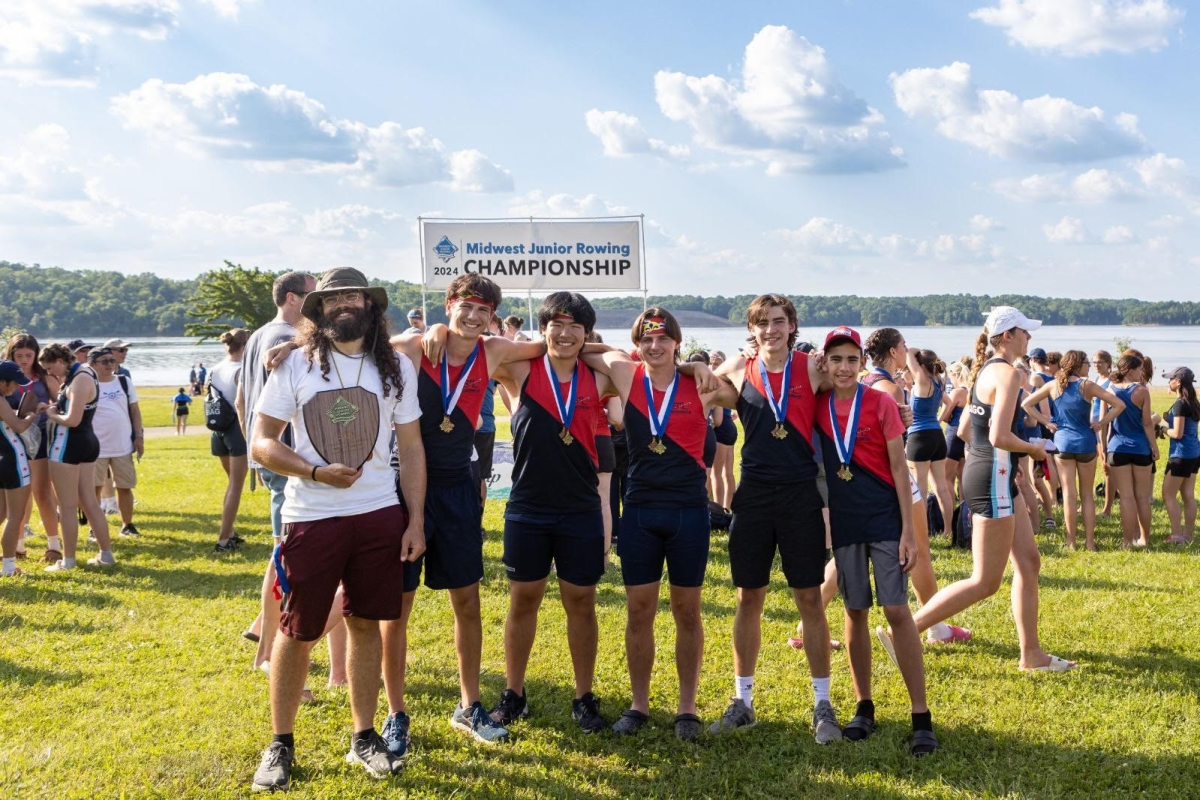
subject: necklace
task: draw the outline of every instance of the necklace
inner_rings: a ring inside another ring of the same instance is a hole
[[[349,402],[339,393],[336,401],[326,414],[333,423],[346,427],[356,419],[359,407]],[[344,389],[346,388],[336,361],[336,357],[332,353],[330,357],[339,381],[339,388]],[[360,385],[361,376],[366,357],[365,352],[358,357],[360,363],[354,386]],[[343,357],[354,358],[341,352],[335,346],[331,349]]]

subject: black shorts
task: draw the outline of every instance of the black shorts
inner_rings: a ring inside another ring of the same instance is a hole
[[[544,580],[549,574],[553,562],[558,579],[580,586],[595,586],[604,574],[604,533],[602,512],[598,510],[567,514],[523,514],[519,512],[505,512],[503,562],[510,580],[523,582]]]
[[[424,508],[424,530],[426,541],[426,552],[414,561],[404,563],[404,586],[406,591],[413,591],[418,587],[423,567],[426,586],[431,589],[457,589],[479,582],[483,578],[482,531],[482,506],[479,500],[479,484],[475,478],[467,478],[456,482],[430,481],[427,487]]]
[[[964,499],[972,513],[991,519],[1005,518],[1014,515],[1015,501],[1018,495],[1015,477],[1016,462],[1007,451],[995,450],[990,458],[971,455],[967,458],[964,468],[962,486]]]
[[[947,456],[947,450],[946,437],[940,429],[927,430],[909,432],[905,448],[906,461],[913,462],[930,462],[944,460]]]
[[[627,504],[621,515],[618,548],[624,584],[629,587],[660,582],[665,562],[671,585],[688,588],[702,586],[708,561],[710,537],[710,521],[707,506],[680,508],[656,508]]]
[[[474,437],[474,444],[478,457],[478,473],[481,480],[489,481],[492,474],[493,458],[495,439],[495,431],[489,432],[475,432]]]
[[[1173,458],[1168,460],[1165,470],[1166,475],[1183,478],[1187,478],[1200,472],[1200,457],[1196,458],[1188,459]]]
[[[723,415],[723,419],[721,424],[715,428],[715,434],[718,445],[732,446],[736,444],[738,437],[738,429],[732,417],[732,412],[726,408]]]
[[[1089,463],[1097,457],[1097,453],[1094,451],[1086,453],[1076,453],[1056,452],[1055,456],[1062,460],[1071,460],[1080,463]]]
[[[616,455],[615,450],[611,436],[605,436],[599,435],[595,437],[598,460],[597,473],[613,473],[616,467]]]
[[[6,436],[0,437],[0,489],[11,490],[31,486],[31,473],[30,462],[24,444],[18,435],[5,428]]]
[[[213,456],[243,457],[247,455],[247,444],[239,426],[235,424],[224,432],[212,431],[210,450]]]
[[[1110,467],[1121,467],[1131,465],[1137,467],[1148,467],[1153,465],[1153,457],[1149,454],[1138,454],[1114,452],[1107,453],[1107,462]]]
[[[100,449],[99,443],[90,424],[70,428],[52,423],[48,428],[51,440],[47,450],[47,456],[50,461],[75,465],[93,463],[99,456]]]
[[[182,409],[176,410],[176,417],[187,417],[189,414],[189,410],[186,408]]]
[[[965,457],[965,442],[957,435],[957,431],[952,428],[948,428],[945,435],[946,447],[946,459],[954,461],[962,461]]]
[[[780,484],[744,478],[736,489],[732,502],[733,517],[729,533],[729,557],[733,583],[738,588],[756,589],[768,586],[776,552],[780,554],[784,575],[790,588],[810,588],[823,583],[827,553],[823,503],[815,480]]]

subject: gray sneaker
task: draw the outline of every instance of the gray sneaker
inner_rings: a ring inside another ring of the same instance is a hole
[[[384,779],[403,770],[403,763],[389,752],[385,740],[377,733],[373,731],[367,739],[361,740],[352,739],[351,747],[345,758],[348,763],[361,765],[371,777],[378,779]]]
[[[720,719],[713,723],[709,728],[709,733],[714,735],[733,730],[752,727],[756,724],[756,717],[752,708],[748,706],[739,698],[732,698],[730,703]]]
[[[278,742],[273,742],[264,752],[259,766],[255,773],[251,789],[253,791],[273,791],[278,790],[285,791],[289,789],[294,757],[292,749]]]
[[[816,704],[813,714],[813,727],[816,743],[821,744],[827,744],[831,742],[842,740],[842,732],[836,717],[836,713],[829,701],[823,700]]]
[[[491,744],[497,743],[508,739],[510,733],[505,727],[494,721],[480,702],[476,701],[468,708],[463,708],[461,704],[457,705],[450,719],[450,723],[453,727],[471,734],[474,739],[482,743]]]

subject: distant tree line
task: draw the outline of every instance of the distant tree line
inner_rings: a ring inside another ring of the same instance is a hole
[[[160,336],[205,335],[224,326],[256,324],[273,314],[268,288],[276,273],[228,263],[193,280],[165,279],[150,273],[127,275],[115,271],[73,270],[0,261],[0,328],[25,330],[42,337],[115,335]],[[993,305],[1015,305],[1031,317],[1056,325],[1200,325],[1200,303],[1184,301],[1149,302],[1132,299],[1078,299],[1009,295],[942,295],[916,297],[792,296],[803,325],[981,326],[985,314]],[[667,295],[650,297],[648,302],[678,311],[699,311],[740,323],[754,295],[732,296]],[[385,287],[390,295],[389,314],[397,331],[407,326],[405,315],[410,308],[421,306],[421,286],[409,282],[372,279],[372,284]],[[598,309],[641,311],[643,298],[598,296],[591,300]],[[428,322],[445,321],[443,292],[430,291],[426,313]],[[527,297],[514,293],[501,306],[498,313],[527,316]]]

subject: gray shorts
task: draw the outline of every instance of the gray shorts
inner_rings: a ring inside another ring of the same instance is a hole
[[[899,540],[852,544],[834,548],[833,553],[837,569],[838,586],[846,608],[854,610],[867,610],[872,606],[871,569],[873,565],[875,585],[875,598],[879,606],[908,605],[907,576],[903,571],[899,561]]]
[[[822,462],[818,462],[818,475],[816,480],[818,492],[822,499],[823,504],[825,508],[829,508],[828,487],[825,470],[824,466]]]

